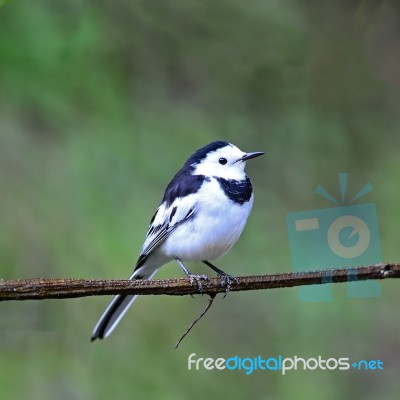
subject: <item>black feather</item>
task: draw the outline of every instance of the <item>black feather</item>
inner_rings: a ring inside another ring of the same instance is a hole
[[[171,223],[174,216],[177,210],[177,207],[176,206],[172,208],[169,218],[169,222]]]
[[[243,204],[249,201],[251,197],[252,193],[252,185],[250,180],[246,175],[246,179],[238,181],[236,180],[220,178],[220,177],[216,178],[227,197],[232,201],[236,203]]]
[[[199,149],[192,155],[189,157],[185,163],[183,168],[189,168],[193,169],[193,164],[198,164],[201,160],[205,159],[208,154],[209,153],[215,151],[219,149],[227,146],[231,146],[231,144],[227,142],[223,141],[214,141]]]
[[[115,301],[105,317],[101,322],[101,323],[93,334],[91,338],[91,342],[97,339],[103,339],[108,325],[115,312],[116,312],[126,298],[126,295],[118,295],[115,297]]]
[[[192,175],[189,171],[184,168],[182,168],[175,176],[169,184],[166,189],[162,202],[168,207],[173,203],[176,198],[183,197],[187,196],[194,193],[197,193],[204,181],[209,181],[209,179],[203,175]]]

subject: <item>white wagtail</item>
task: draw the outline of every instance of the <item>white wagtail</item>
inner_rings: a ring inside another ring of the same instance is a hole
[[[232,277],[213,265],[208,260],[216,259],[226,253],[238,239],[242,232],[252,208],[253,196],[252,185],[244,170],[247,160],[260,156],[264,152],[255,152],[245,153],[232,144],[222,141],[215,141],[196,151],[177,173],[167,187],[162,201],[151,221],[135,270],[129,279],[150,279],[160,267],[174,259],[182,269],[192,284],[196,284],[201,292],[201,280],[208,278],[204,275],[191,274],[182,261],[201,261],[214,270],[218,275],[222,283],[228,287]],[[110,335],[137,296],[133,295],[116,295],[94,328],[92,340],[101,339]]]

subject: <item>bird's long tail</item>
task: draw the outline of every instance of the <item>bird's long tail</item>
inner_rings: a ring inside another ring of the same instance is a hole
[[[132,304],[139,295],[116,295],[100,318],[95,327],[92,334],[91,341],[98,339],[102,339],[107,337],[111,334],[127,311]],[[155,272],[144,275],[136,270],[129,278],[130,280],[139,279],[149,279],[153,276]]]

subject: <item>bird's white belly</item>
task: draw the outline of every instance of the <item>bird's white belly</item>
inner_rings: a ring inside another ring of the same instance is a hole
[[[250,199],[249,202],[239,205],[230,201],[223,195],[219,196],[208,197],[201,202],[202,206],[197,212],[195,217],[179,226],[166,240],[162,246],[164,254],[168,257],[189,261],[212,260],[221,256],[229,250],[238,239],[243,230],[252,207],[253,199],[253,195]]]

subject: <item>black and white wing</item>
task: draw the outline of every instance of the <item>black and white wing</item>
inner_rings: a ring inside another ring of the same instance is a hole
[[[205,179],[204,176],[194,176],[180,170],[168,186],[164,195],[163,200],[150,222],[150,224],[135,270],[142,266],[151,252],[167,239],[167,237],[179,226],[183,223],[194,217],[196,210],[196,198],[195,194],[200,188]]]

